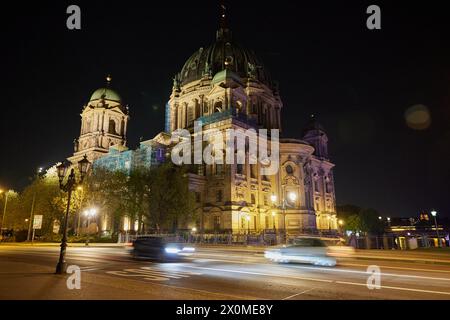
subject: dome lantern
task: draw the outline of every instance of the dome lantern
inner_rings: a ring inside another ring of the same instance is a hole
[[[116,102],[121,103],[121,100],[122,101],[120,96],[117,92],[110,88],[111,83],[112,79],[112,76],[108,74],[106,77],[106,86],[102,88],[97,89],[91,96],[90,101],[99,100],[104,99],[102,100],[107,100]]]

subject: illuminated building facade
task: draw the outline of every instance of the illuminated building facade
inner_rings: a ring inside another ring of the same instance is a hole
[[[148,167],[163,160],[165,152],[171,145],[171,133],[179,129],[184,129],[194,134],[194,122],[200,122],[204,133],[214,129],[224,132],[228,129],[277,129],[281,131],[281,112],[283,105],[278,89],[260,60],[253,52],[235,43],[226,22],[226,15],[224,11],[214,44],[196,51],[187,61],[175,77],[169,101],[166,106],[165,133],[160,133],[153,139],[142,143],[137,150],[129,150],[124,146],[128,117],[128,109],[124,108],[118,94],[108,88],[97,90],[82,113],[82,128],[80,137],[76,143],[74,160],[87,154],[90,161],[96,160],[93,166],[128,172],[134,168],[141,166]],[[337,231],[336,206],[333,171],[334,165],[328,156],[328,138],[324,128],[312,117],[305,129],[299,132],[298,138],[280,138],[279,169],[275,175],[263,175],[260,170],[264,163],[249,164],[249,149],[245,149],[246,159],[245,164],[230,164],[192,165],[190,172],[190,190],[196,194],[200,219],[184,225],[186,229],[195,227],[203,232],[259,233],[271,230],[284,231],[291,235],[321,231],[332,232]]]
[[[322,126],[313,117],[303,132],[299,132],[300,139],[289,139],[285,138],[280,140],[280,167],[278,173],[272,176],[260,175],[260,168],[264,163],[249,164],[249,152],[246,148],[246,164],[228,164],[196,165],[191,176],[191,188],[196,194],[201,208],[200,219],[195,226],[206,232],[259,233],[270,229],[285,230],[290,234],[298,234],[320,230],[331,232],[337,230],[333,169],[334,165],[330,160],[328,154],[328,138]],[[236,44],[227,25],[225,12],[223,12],[220,26],[214,43],[195,52],[187,61],[180,72],[175,76],[166,117],[166,123],[172,132],[178,129],[185,129],[194,134],[194,122],[200,121],[204,133],[215,129],[224,132],[228,129],[281,129],[281,111],[283,104],[277,87],[271,79],[267,70],[253,52]]]

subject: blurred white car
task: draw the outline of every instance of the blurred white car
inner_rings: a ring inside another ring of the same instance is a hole
[[[336,259],[333,257],[328,255],[328,248],[324,241],[318,238],[309,238],[305,237],[295,239],[292,244],[286,245],[271,249],[265,250],[265,257],[275,262],[286,263],[293,262],[306,263],[323,266],[336,266]]]

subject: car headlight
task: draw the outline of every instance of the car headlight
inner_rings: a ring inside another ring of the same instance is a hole
[[[191,247],[184,247],[182,250],[182,251],[187,252],[195,252],[195,248]]]
[[[172,254],[176,254],[180,252],[181,250],[177,248],[173,247],[166,247],[165,250],[166,253]]]

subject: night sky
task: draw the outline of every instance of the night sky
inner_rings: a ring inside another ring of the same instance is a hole
[[[279,84],[283,104],[283,136],[301,138],[301,129],[313,112],[328,132],[330,153],[335,164],[336,193],[338,204],[354,204],[377,209],[386,216],[416,216],[419,211],[434,208],[442,215],[450,215],[449,185],[450,141],[450,20],[446,9],[441,2],[414,4],[409,1],[273,1],[227,1],[230,24],[235,41],[254,50]],[[69,156],[74,151],[72,142],[79,134],[81,109],[95,89],[104,86],[106,73],[113,76],[112,86],[129,105],[131,114],[128,135],[128,147],[137,147],[140,138],[149,139],[164,129],[164,106],[169,98],[174,74],[180,71],[184,63],[196,49],[213,43],[219,20],[219,6],[215,0],[193,1],[117,1],[42,1],[24,4],[19,1],[1,12],[1,59],[2,103],[0,119],[0,186],[21,190],[38,166],[48,166]],[[427,128],[419,130],[407,127],[404,113],[411,107],[419,104],[427,106],[432,122]],[[71,4],[79,4],[82,12],[82,28],[79,32],[66,29],[66,7]],[[371,31],[366,28],[366,7],[371,4],[379,4],[382,12],[382,30]]]

